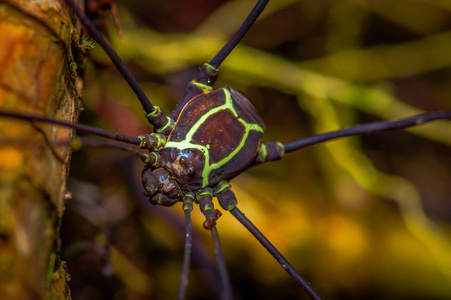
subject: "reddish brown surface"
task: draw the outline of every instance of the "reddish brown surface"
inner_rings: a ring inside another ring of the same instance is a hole
[[[197,96],[188,102],[186,106],[183,109],[178,119],[175,127],[169,136],[168,141],[172,141],[177,142],[184,140],[186,136],[193,126],[207,113],[211,110],[215,108],[224,104],[224,94],[222,90],[215,90],[206,94],[202,94]]]
[[[223,159],[230,155],[239,145],[244,135],[245,131],[244,127],[233,114],[230,110],[222,110],[208,117],[203,124],[199,128],[193,136],[193,141],[197,144],[199,144],[209,148],[210,157],[209,164],[218,163]]]
[[[183,149],[166,148],[161,152],[162,164],[174,174],[175,178],[180,181],[182,190],[195,190],[203,187],[203,180],[202,173],[205,165],[217,164],[231,155],[234,150],[238,148],[245,134],[245,127],[229,109],[221,110],[211,115],[201,124],[197,124],[203,116],[225,103],[224,91],[221,89],[199,95],[189,101],[182,111],[173,130],[167,141],[179,142],[185,140],[187,135],[192,128],[197,125],[197,130],[187,142],[207,147],[209,151],[209,159],[206,163],[204,155],[200,150],[191,148]],[[230,178],[237,175],[246,169],[256,157],[262,134],[263,133],[251,130],[242,149],[231,159],[221,167],[212,171],[209,177],[209,184],[215,184],[222,180]],[[233,89],[228,88],[232,93],[233,105],[237,112],[239,118],[249,123],[264,126],[262,121],[252,104],[241,94]],[[182,155],[186,159],[186,163],[180,166],[179,159]],[[190,168],[197,172],[190,172]]]
[[[1,118],[0,123],[0,299],[14,299],[67,298],[69,294],[66,282],[66,272],[54,254],[59,248],[58,232],[65,205],[63,200],[67,198],[66,183],[70,153],[69,146],[53,145],[56,140],[70,141],[72,134],[71,130],[39,123],[33,124],[23,121]],[[71,56],[72,25],[68,14],[59,1],[44,0],[31,4],[26,1],[14,1],[0,5],[0,109],[57,118],[72,121],[76,119],[79,95],[75,90],[75,76],[71,72],[72,54]]]

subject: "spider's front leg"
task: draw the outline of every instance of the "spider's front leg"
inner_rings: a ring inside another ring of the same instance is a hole
[[[206,219],[203,225],[205,229],[210,230],[214,243],[216,256],[221,280],[222,290],[222,299],[233,299],[231,286],[228,272],[226,266],[225,261],[220,243],[219,235],[216,226],[216,222],[218,218],[222,215],[220,211],[214,208],[213,199],[214,190],[211,188],[204,188],[197,193],[197,201],[199,202],[199,206]]]

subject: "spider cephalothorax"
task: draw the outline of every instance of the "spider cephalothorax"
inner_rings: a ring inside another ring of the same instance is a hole
[[[256,159],[264,129],[264,124],[253,105],[243,94],[232,88],[225,88],[203,93],[192,98],[183,108],[163,147],[158,152],[158,157],[151,166],[147,166],[143,173],[143,183],[146,196],[150,197],[151,203],[169,206],[180,200],[180,196],[189,191],[196,191],[208,187],[213,187],[223,180],[228,179],[242,172]]]
[[[158,168],[154,170],[151,169],[150,166],[146,166],[142,174],[142,179],[144,188],[143,192],[145,196],[149,197],[151,203],[155,205],[171,206],[177,202],[179,197],[180,191],[180,187],[177,181],[173,179],[171,173],[167,170],[163,168]]]

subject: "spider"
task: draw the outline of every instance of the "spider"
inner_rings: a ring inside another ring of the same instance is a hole
[[[331,108],[327,106],[327,103],[325,103],[322,101],[320,100],[325,100],[320,97],[317,97],[319,98],[315,100],[319,100],[320,104],[317,105],[323,105],[325,110],[327,113],[329,108],[329,113]],[[340,227],[341,226],[345,226],[347,223],[349,226],[349,223],[343,222],[345,223],[340,222],[340,218],[336,218],[335,221],[337,222],[339,229]],[[240,179],[236,179],[235,181],[232,181],[232,184],[234,184],[234,187],[235,188],[236,188],[235,186],[239,184]],[[239,203],[240,207],[245,204],[245,201],[241,199],[239,199],[240,201]],[[313,107],[306,107],[305,110],[310,110],[314,111],[316,109]],[[292,170],[287,170],[286,169],[285,174],[289,173],[290,174],[294,173],[293,172]],[[225,216],[220,218],[218,222],[219,226],[218,224],[219,227],[222,221]],[[331,84],[338,84],[340,83],[332,82],[327,82],[327,81],[324,83]],[[314,91],[311,90],[307,92],[307,94],[310,93],[314,95]],[[266,91],[271,94],[271,93],[274,94],[274,91],[273,91],[269,89],[269,90]],[[283,205],[287,206],[290,204],[288,203],[284,203],[286,204],[281,204],[283,207]],[[279,117],[278,120],[281,120],[283,123],[283,118]],[[357,92],[361,92],[363,93],[365,91],[357,90]],[[265,197],[260,194],[260,197],[264,199]],[[309,188],[308,187],[304,187],[304,189],[309,190]],[[270,169],[266,169],[269,170],[265,172],[271,172],[271,170]],[[254,191],[255,191],[257,195],[258,193],[254,187]],[[265,201],[266,205],[268,205],[267,202],[269,201]],[[309,75],[309,73],[307,73],[304,75]],[[308,91],[309,88],[310,87],[306,87]],[[277,175],[275,174],[270,174],[275,176]],[[294,185],[296,183],[295,179],[294,181]],[[325,127],[328,124],[324,124]],[[301,102],[302,99],[298,100]],[[266,120],[265,116],[263,119]],[[238,182],[235,184],[234,183],[236,181]],[[337,243],[340,242],[338,239]],[[252,99],[254,98],[250,97],[248,97]],[[312,193],[313,193],[311,190],[309,191]],[[359,178],[355,179],[358,180],[359,180]],[[250,92],[252,93],[252,89]],[[265,166],[262,167],[265,168]],[[253,273],[250,274],[253,275]],[[294,175],[289,175],[292,176]],[[290,179],[285,179],[288,180]],[[244,208],[243,210],[245,211]],[[283,223],[285,222],[280,222]],[[226,231],[228,230],[223,230]],[[244,71],[246,71],[245,69]],[[300,96],[299,98],[301,98]],[[260,109],[259,111],[261,111]],[[277,115],[276,113],[275,115]],[[288,159],[287,157],[286,159]],[[368,189],[370,189],[369,187]],[[341,221],[343,221],[342,219]],[[258,94],[257,95],[258,97]],[[240,176],[241,178],[241,175]],[[293,185],[293,182],[292,183]],[[274,194],[273,195],[274,197]],[[348,204],[349,206],[349,203]],[[357,235],[358,237],[358,234]],[[295,256],[296,258],[296,255]],[[233,276],[232,277],[233,279]],[[308,276],[307,277],[308,279]]]

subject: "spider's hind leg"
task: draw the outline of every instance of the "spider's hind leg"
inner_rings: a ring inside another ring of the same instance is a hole
[[[206,220],[203,225],[205,229],[210,230],[213,238],[218,266],[222,285],[221,299],[233,299],[231,285],[229,277],[221,247],[218,232],[216,226],[216,220],[222,215],[220,211],[214,208],[213,199],[213,188],[204,188],[197,194],[197,198],[201,210],[205,216]]]
[[[177,295],[177,299],[185,299],[186,290],[188,282],[188,277],[190,265],[191,256],[192,248],[192,235],[191,216],[191,212],[193,209],[193,203],[195,200],[195,194],[191,192],[187,192],[183,198],[183,209],[185,216],[185,241],[183,262],[182,269],[178,291]]]
[[[222,190],[217,192],[217,198],[222,208],[229,211],[237,220],[251,232],[254,236],[266,249],[289,274],[304,290],[308,294],[311,299],[317,300],[321,299],[317,293],[313,290],[305,279],[301,277],[301,276],[288,261],[275,247],[260,231],[239,209],[237,206],[237,200],[234,194],[230,189],[228,183],[223,185]],[[281,143],[275,142],[270,142],[275,146]],[[274,147],[271,149],[276,149],[280,147]]]

